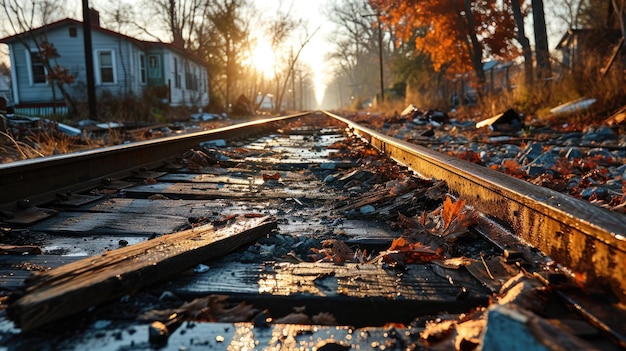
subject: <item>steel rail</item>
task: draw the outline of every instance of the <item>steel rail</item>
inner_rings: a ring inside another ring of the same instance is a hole
[[[424,177],[446,180],[450,188],[478,210],[487,213],[498,222],[505,225],[518,237],[544,253],[556,262],[576,273],[585,274],[588,284],[607,285],[621,301],[626,301],[626,278],[621,269],[626,261],[626,216],[595,207],[583,201],[526,182],[480,166],[384,135],[329,112],[322,111],[328,116],[342,122],[380,151]],[[207,131],[75,153],[21,161],[0,165],[0,207],[13,206],[18,199],[28,199],[35,204],[53,200],[57,193],[81,191],[97,185],[103,178],[122,178],[141,168],[151,169],[162,165],[165,160],[174,158],[208,140],[245,137],[276,129],[286,120],[304,116],[310,113],[258,120]]]
[[[584,201],[527,182],[481,166],[385,135],[357,124],[343,117],[324,111],[327,115],[345,123],[358,135],[380,151],[424,177],[446,180],[448,186],[478,210],[487,213],[498,222],[508,227],[516,236],[544,253],[557,263],[574,272],[582,275],[589,286],[609,288],[622,302],[626,301],[626,276],[622,270],[626,261],[626,216],[591,205]]]
[[[130,175],[132,171],[144,168],[149,169],[162,165],[164,161],[178,157],[191,148],[197,148],[199,143],[216,139],[242,138],[275,129],[286,120],[303,116],[310,113],[302,113],[293,115],[263,119],[200,132],[96,149],[73,153],[19,161],[0,165],[0,208],[12,208],[18,200],[27,199],[33,204],[41,204],[54,199],[57,193],[76,192],[90,188],[107,178],[121,178]]]

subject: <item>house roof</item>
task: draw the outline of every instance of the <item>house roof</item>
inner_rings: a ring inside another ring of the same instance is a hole
[[[563,36],[558,43],[555,48],[556,49],[562,49],[570,45],[569,43],[572,37],[575,35],[574,32],[579,32],[582,30],[578,29],[572,29],[570,28]]]
[[[558,50],[566,48],[571,46],[573,39],[578,38],[578,40],[586,40],[595,44],[614,44],[618,43],[621,36],[621,31],[618,29],[603,28],[597,29],[576,29],[570,28],[559,41],[555,48]]]
[[[205,61],[196,55],[181,47],[172,43],[156,42],[141,40],[113,31],[96,24],[91,24],[91,30],[100,32],[109,35],[121,38],[125,40],[130,41],[146,49],[156,46],[162,46],[192,59],[205,66],[208,64]],[[61,20],[36,28],[26,32],[20,33],[2,38],[0,38],[0,43],[8,44],[16,41],[29,33],[35,35],[66,26],[72,25],[81,26],[82,28],[83,22],[70,18],[66,18]]]

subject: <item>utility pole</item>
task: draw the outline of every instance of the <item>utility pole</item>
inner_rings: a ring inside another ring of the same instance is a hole
[[[379,52],[379,56],[380,78],[380,91],[381,103],[385,102],[384,101],[384,87],[383,56],[382,35],[382,30],[380,20],[378,22],[378,36]]]
[[[302,71],[300,71],[299,74],[300,93],[299,106],[300,104],[300,111],[304,111],[305,110],[304,103],[304,93],[303,86]]]
[[[94,120],[97,119],[97,103],[95,89],[94,66],[94,62],[92,50],[91,21],[88,0],[82,0],[83,14],[83,31],[84,43],[85,63],[86,73],[87,89],[89,112],[89,117]]]
[[[292,93],[292,97],[291,95],[292,101],[292,109],[295,110],[296,110],[296,99],[295,80],[295,74],[298,72],[295,70],[293,70],[291,77],[291,81],[292,89],[291,87]]]

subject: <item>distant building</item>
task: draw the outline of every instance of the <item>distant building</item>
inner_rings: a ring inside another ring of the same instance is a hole
[[[99,95],[106,91],[114,96],[126,96],[130,94],[141,96],[148,89],[153,89],[156,95],[171,106],[203,107],[209,104],[208,72],[205,62],[180,47],[171,44],[139,40],[104,28],[100,26],[98,13],[92,9],[91,28],[96,94]],[[35,40],[40,41],[44,38],[56,48],[60,57],[54,59],[54,63],[68,69],[75,78],[73,83],[68,86],[68,92],[77,100],[86,101],[86,73],[83,31],[83,22],[68,18],[22,33],[0,39],[0,43],[8,44],[10,54],[12,91],[12,98],[17,112],[22,108],[37,108],[41,110],[53,105],[64,106],[61,93],[57,91],[54,100],[50,84],[47,80],[47,71],[40,58]]]
[[[503,91],[507,91],[515,88],[511,80],[512,75],[517,74],[517,68],[512,61],[505,62],[498,60],[483,61],[483,69],[486,79],[485,83],[482,87],[482,93],[487,95],[492,94],[498,94]],[[460,74],[455,77],[453,81],[454,87],[454,93],[451,101],[453,106],[468,104],[473,104],[477,102],[478,94],[476,86],[471,83],[476,80],[474,72],[469,72],[464,74]]]
[[[569,29],[563,36],[555,48],[561,53],[561,59],[562,67],[570,69],[579,69],[586,65],[590,59],[597,60],[598,58],[605,59],[609,57],[616,46],[620,43],[621,33],[619,30],[609,29]],[[625,50],[621,50],[622,61],[626,58],[626,54]]]

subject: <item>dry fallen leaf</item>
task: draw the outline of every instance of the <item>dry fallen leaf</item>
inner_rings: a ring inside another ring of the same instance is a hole
[[[316,254],[310,256],[316,261],[323,260],[325,259],[335,263],[343,263],[347,261],[351,261],[355,256],[355,254],[350,247],[341,240],[334,239],[330,239],[322,241],[322,249],[312,248],[310,249]]]
[[[209,156],[203,152],[197,150],[191,149],[183,154],[183,158],[182,163],[186,165],[190,170],[198,170],[203,167],[209,166]]]
[[[183,320],[205,321],[216,322],[240,322],[249,321],[255,312],[256,312],[252,305],[249,305],[244,302],[230,308],[226,308],[228,296],[220,295],[212,295],[202,298],[198,298],[185,303],[178,308],[161,310],[154,310],[146,312],[138,317],[138,320],[167,322],[175,318],[179,318]]]
[[[452,220],[460,216],[462,211],[465,204],[465,200],[459,199],[453,203],[450,197],[446,197],[443,204],[443,210],[441,216],[444,224],[443,229],[444,231],[449,227]]]
[[[465,200],[459,199],[453,203],[451,197],[446,197],[442,206],[429,213],[423,213],[416,216],[415,221],[421,224],[424,229],[430,233],[446,239],[446,241],[454,241],[459,237],[467,233],[467,228],[472,225],[476,224],[479,218],[479,213],[473,209],[465,206]],[[407,219],[402,219],[405,223],[409,223]]]
[[[263,181],[265,182],[271,180],[279,180],[281,176],[280,173],[275,173],[272,175],[266,174],[262,174]]]
[[[400,237],[393,240],[393,241],[389,249],[381,253],[380,255],[385,262],[392,263],[399,263],[410,264],[414,263],[427,262],[441,257],[439,250],[436,251],[427,246],[423,246],[418,242],[408,242],[404,237]]]

